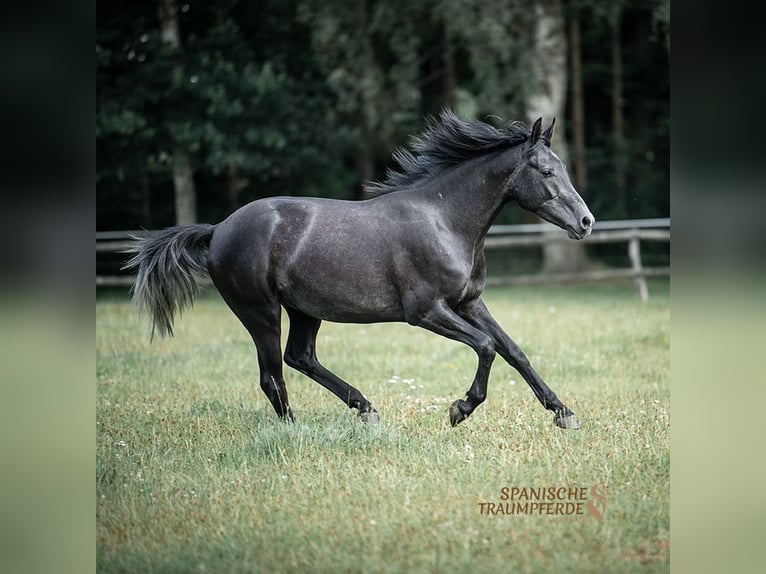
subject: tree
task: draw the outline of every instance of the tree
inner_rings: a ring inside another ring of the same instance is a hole
[[[532,18],[531,43],[529,52],[526,56],[527,72],[524,87],[524,100],[525,114],[530,123],[541,117],[547,118],[558,117],[563,119],[565,109],[568,73],[567,66],[567,41],[564,14],[561,0],[537,0]],[[567,158],[567,150],[566,143],[559,128],[553,146],[555,151],[564,162]]]
[[[522,42],[516,23],[523,15],[523,4],[517,0],[428,0],[424,2],[362,0],[350,11],[347,2],[340,0],[302,0],[299,4],[299,19],[311,28],[311,42],[318,64],[335,95],[340,121],[353,130],[355,137],[355,160],[359,182],[382,175],[381,166],[389,164],[392,148],[405,144],[408,136],[420,131],[423,116],[437,114],[443,106],[453,106],[463,116],[494,115],[505,121],[518,118],[522,100],[521,87],[523,77],[518,70]]]
[[[97,95],[96,124],[98,225],[110,227],[112,221],[119,221],[133,229],[140,224],[149,226],[163,218],[157,212],[165,209],[153,209],[152,183],[167,174],[167,165],[157,152],[161,123],[152,87],[156,80],[167,72],[162,62],[153,57],[159,43],[157,34],[149,33],[156,21],[156,11],[127,2],[116,2],[112,10],[100,9],[98,15],[96,54]]]
[[[557,128],[552,147],[561,160],[566,163],[568,159],[568,151],[565,133],[565,115],[568,73],[567,30],[562,2],[558,0],[539,0],[535,6],[532,34],[532,48],[528,56],[529,74],[529,81],[525,83],[525,101],[526,115],[530,122],[540,117],[546,118],[549,123],[553,117],[557,117]],[[545,272],[572,272],[582,270],[588,263],[583,244],[574,242],[547,242],[543,249],[543,267]]]
[[[464,110],[464,115],[482,117],[493,116],[504,122],[522,118],[525,101],[525,85],[529,80],[529,72],[524,63],[528,49],[529,35],[524,25],[528,17],[528,3],[517,0],[443,0],[437,3],[432,12],[446,31],[453,62],[455,91],[454,98],[458,111]]]
[[[363,178],[381,178],[395,148],[422,130],[422,118],[452,104],[459,114],[498,123],[516,119],[557,118],[555,152],[571,159],[573,180],[599,219],[666,215],[668,211],[668,2],[620,0],[620,38],[613,34],[614,0],[541,0],[531,3],[514,0],[366,0],[352,5],[342,0],[262,0],[257,11],[241,0],[186,4],[174,1],[179,49],[164,41],[159,6],[168,6],[166,0],[139,2],[113,0],[100,6],[97,15],[97,210],[99,229],[169,226],[175,222],[175,170],[194,185],[199,220],[216,221],[246,201],[270,195],[320,195],[346,198],[359,197]],[[614,111],[622,112],[622,149],[625,202],[616,201],[618,173]],[[498,222],[513,223],[522,219],[522,211],[512,207],[501,213]],[[561,259],[569,264],[579,260],[567,253]],[[613,89],[615,77],[621,78],[620,89]]]
[[[626,211],[626,163],[623,108],[623,69],[621,23],[622,8],[619,2],[613,5],[610,16],[610,24],[611,68],[612,72],[611,93],[612,126],[613,140],[613,161],[615,177],[616,194],[622,209]]]
[[[334,95],[340,122],[351,129],[355,140],[355,162],[358,179],[357,194],[361,194],[361,182],[376,178],[376,159],[384,153],[388,156],[395,142],[402,142],[409,128],[418,123],[420,114],[420,93],[418,87],[418,50],[421,35],[416,31],[421,18],[411,17],[420,9],[418,4],[403,0],[385,2],[359,1],[351,11],[347,2],[340,0],[304,0],[299,3],[298,18],[311,29],[311,43],[317,64]]]
[[[173,133],[172,138],[172,168],[175,202],[175,212],[176,224],[189,224],[197,221],[197,200],[194,182],[192,161],[187,147],[180,137]],[[181,61],[180,53],[182,49],[178,21],[178,13],[177,0],[160,0],[158,10],[160,25],[160,39],[168,47],[169,53],[176,61],[172,71],[172,82],[177,86],[184,82],[184,71]]]
[[[206,5],[182,6],[176,23],[184,51],[175,50],[162,40],[158,5],[117,0],[100,9],[97,43],[97,136],[98,220],[101,228],[161,227],[176,223],[173,178],[177,145],[183,148],[192,171],[200,219],[217,221],[247,201],[272,194],[348,196],[355,180],[343,164],[351,140],[347,130],[337,124],[331,93],[312,64],[308,33],[298,25],[278,26],[272,19],[285,5],[275,0],[267,18],[254,17],[245,4],[234,1]]]
[[[572,106],[573,131],[574,180],[577,189],[583,194],[587,194],[587,178],[585,132],[585,108],[583,84],[581,38],[580,10],[575,9],[570,15],[569,35],[570,39],[570,57]]]

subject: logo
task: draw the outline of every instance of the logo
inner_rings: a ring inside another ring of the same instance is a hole
[[[478,502],[480,515],[516,517],[525,516],[546,516],[558,521],[571,519],[587,521],[588,514],[601,525],[606,509],[606,486],[601,483],[590,486],[565,486],[531,487],[506,486],[501,488],[498,498],[494,501]]]
[[[590,494],[591,496],[587,503],[587,510],[599,524],[601,524],[606,505],[605,494],[604,492],[605,488],[603,485],[593,485],[590,490]]]

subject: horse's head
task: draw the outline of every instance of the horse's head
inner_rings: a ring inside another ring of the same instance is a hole
[[[589,235],[595,220],[591,212],[570,181],[565,165],[550,148],[554,133],[555,119],[545,131],[541,131],[542,118],[534,122],[529,143],[522,156],[509,181],[510,192],[521,207],[566,230],[571,239],[583,239]]]

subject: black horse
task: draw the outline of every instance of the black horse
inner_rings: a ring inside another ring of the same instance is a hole
[[[356,389],[318,363],[314,345],[322,320],[352,323],[404,321],[470,346],[478,355],[478,368],[466,397],[451,404],[449,415],[453,427],[463,421],[485,400],[490,367],[497,352],[522,375],[544,407],[555,413],[554,423],[561,428],[580,428],[575,415],[542,380],[523,353],[490,314],[480,296],[485,285],[486,265],[483,251],[486,232],[503,206],[511,201],[566,230],[571,239],[581,239],[590,234],[595,219],[571,183],[564,165],[550,149],[555,121],[543,132],[539,118],[530,129],[518,121],[499,128],[476,120],[464,121],[446,109],[438,119],[430,119],[423,134],[413,140],[410,151],[399,149],[393,154],[400,171],[389,170],[385,183],[366,184],[369,200],[351,201],[296,197],[265,198],[243,206],[218,225],[198,224],[173,227],[141,240],[126,267],[138,269],[133,298],[152,315],[152,336],[156,328],[161,336],[172,335],[174,313],[190,306],[198,288],[197,277],[208,274],[226,302],[248,330],[257,348],[261,386],[279,416],[293,420],[283,375],[280,339],[282,306],[291,320],[284,361],[331,391],[364,420],[377,421],[378,415],[370,402]]]

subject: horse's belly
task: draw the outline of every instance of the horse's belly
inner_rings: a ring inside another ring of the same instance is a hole
[[[401,305],[395,287],[378,284],[363,284],[349,277],[344,280],[333,278],[331,273],[320,277],[293,280],[280,290],[280,297],[283,304],[297,309],[313,317],[336,322],[359,323],[366,323],[403,320]]]

